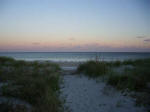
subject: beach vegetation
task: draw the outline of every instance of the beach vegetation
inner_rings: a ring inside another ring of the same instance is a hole
[[[147,87],[147,83],[149,83],[150,81],[150,59],[137,59],[139,60],[129,61],[125,61],[122,63],[126,64],[124,63],[132,64],[134,67],[131,69],[127,69],[127,71],[119,74],[114,72],[109,75],[108,81],[107,83],[112,85],[118,88],[119,89],[125,89],[127,88],[131,90],[135,90],[137,91],[145,89]]]
[[[2,92],[2,96],[7,97],[18,98],[31,104],[33,108],[32,109],[33,112],[58,112],[61,110],[62,104],[60,100],[59,99],[60,79],[60,75],[59,70],[60,72],[60,67],[56,64],[48,62],[39,62],[35,61],[31,62],[21,61],[14,60],[13,58],[4,57],[0,57],[0,83],[7,83],[1,87]]]
[[[107,64],[105,62],[93,61],[89,61],[87,62],[86,62],[82,64],[79,65],[77,69],[77,72],[81,73],[85,73],[84,74],[89,76],[90,77],[96,77],[106,74],[108,70]]]

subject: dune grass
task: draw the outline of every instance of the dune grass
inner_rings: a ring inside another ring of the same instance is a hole
[[[61,108],[61,102],[59,99],[59,92],[60,86],[59,88],[60,79],[59,70],[60,70],[59,66],[53,63],[46,62],[42,62],[42,63],[34,61],[35,62],[17,61],[11,58],[5,57],[0,57],[0,82],[7,83],[6,85],[2,86],[2,96],[18,98],[22,100],[26,101],[33,106],[32,112],[59,112]]]
[[[82,64],[78,66],[77,70],[79,73],[83,73],[85,75],[89,77],[95,78],[100,77],[105,77],[105,80],[108,85],[111,85],[119,90],[123,91],[126,90],[133,91],[139,94],[134,94],[133,97],[136,98],[136,104],[139,105],[143,105],[149,108],[150,102],[149,98],[150,98],[150,59],[139,59],[137,60],[129,60],[121,61],[109,62],[105,62],[89,61]],[[115,71],[117,69],[121,70],[121,72]],[[119,69],[123,67],[124,69]],[[128,68],[125,68],[126,67]]]
[[[108,67],[105,62],[90,61],[87,62],[82,64],[78,66],[77,71],[79,73],[84,73],[84,74],[89,76],[90,77],[96,77],[106,74],[108,70]]]
[[[133,67],[133,68],[123,72],[124,73],[119,73],[113,72],[109,73],[108,77],[107,84],[111,85],[120,90],[124,90],[135,91],[135,95],[134,93],[132,97],[134,97],[136,100],[136,105],[144,105],[144,106],[149,108],[147,108],[149,111],[150,101],[150,83],[150,59],[143,59],[139,60],[129,61],[124,61],[123,64],[126,65],[132,65]]]
[[[122,61],[116,60],[118,61],[106,62],[108,66],[117,67],[119,67],[123,65],[130,65],[135,66],[139,65],[137,66],[141,65],[145,64],[143,65],[147,64],[146,65],[150,63],[150,58],[146,58],[148,59],[138,59],[134,60],[130,59]]]
[[[145,88],[146,87],[146,83],[142,78],[141,76],[137,75],[135,77],[135,74],[131,75],[132,74],[118,74],[120,75],[116,74],[113,74],[108,77],[108,81],[107,83],[117,88],[118,89],[126,89],[128,88],[130,90],[135,90],[137,91]]]
[[[107,83],[116,87],[119,89],[125,89],[127,88],[131,90],[138,90],[136,91],[146,88],[148,82],[150,82],[150,59],[138,59],[136,60],[128,60],[122,61],[108,62],[92,61],[88,61],[84,63],[79,65],[77,69],[77,72],[82,73],[90,77],[99,77],[105,75],[107,75],[108,79]],[[116,67],[127,66],[125,65],[130,65],[134,67],[131,69],[126,69],[128,70],[121,72],[123,73],[118,73],[113,71],[113,68]]]
[[[123,74],[113,73],[112,72],[108,79],[108,84],[110,84],[120,89],[124,89],[127,88],[131,90],[138,90],[136,91],[143,89],[147,87],[147,83],[149,83],[150,81],[150,59],[139,59],[137,60],[132,61],[130,60],[129,62],[129,60],[122,62],[124,66],[125,65],[132,65],[133,67],[134,68],[127,71],[129,72],[124,72]]]

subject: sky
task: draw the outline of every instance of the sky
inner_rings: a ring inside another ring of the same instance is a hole
[[[34,52],[95,52],[93,51],[102,52],[150,52],[150,0],[0,0],[0,52],[10,51],[15,52],[17,51]]]

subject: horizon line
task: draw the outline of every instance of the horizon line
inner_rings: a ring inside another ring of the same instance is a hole
[[[0,51],[0,53],[110,53],[108,52],[115,53],[150,53],[150,51]]]

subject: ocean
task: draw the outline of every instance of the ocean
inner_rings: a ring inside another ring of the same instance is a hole
[[[150,58],[150,53],[146,52],[0,52],[0,56],[4,56],[16,58],[14,59],[18,60],[35,61],[35,60],[42,61],[52,61],[56,62],[61,61],[70,61],[77,62],[91,60],[95,60],[96,58],[96,56],[99,60],[108,61],[114,61],[119,60],[121,61],[129,59],[137,59]]]

